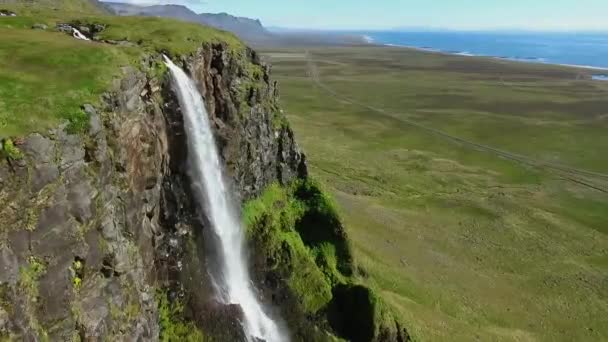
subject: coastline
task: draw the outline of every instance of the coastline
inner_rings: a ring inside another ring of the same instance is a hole
[[[498,60],[525,63],[539,64],[543,65],[558,66],[573,68],[606,72],[606,74],[600,74],[596,76],[604,76],[608,79],[608,67],[600,67],[596,66],[572,64],[558,63],[549,61],[544,58],[531,57],[527,58],[522,58],[498,56],[475,54],[467,51],[448,51],[427,47],[410,46],[399,44],[379,43],[369,36],[366,36],[369,40],[368,44],[378,46],[400,48],[409,49],[431,53],[435,53],[445,55],[484,58],[489,58]],[[597,81],[605,81],[598,78]]]

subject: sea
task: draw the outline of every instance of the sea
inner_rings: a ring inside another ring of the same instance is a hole
[[[608,81],[608,33],[552,33],[526,32],[522,33],[502,32],[457,32],[453,31],[429,32],[399,32],[395,31],[385,32],[356,32],[365,37],[368,42],[385,45],[410,47],[419,49],[466,56],[485,56],[524,62],[543,63],[578,66],[597,69],[596,80]]]

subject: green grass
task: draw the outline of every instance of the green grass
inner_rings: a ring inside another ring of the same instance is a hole
[[[608,196],[541,169],[532,168],[434,135],[406,123],[408,119],[462,138],[537,158],[601,172],[608,171],[606,130],[608,121],[601,108],[608,108],[607,83],[577,80],[577,74],[589,76],[589,71],[557,67],[430,54],[402,49],[366,48],[312,49],[323,81],[344,96],[387,110],[385,115],[333,98],[307,78],[306,59],[280,56],[272,59],[275,78],[279,80],[283,103],[298,140],[307,154],[312,175],[330,186],[345,223],[357,262],[368,276],[363,281],[378,292],[414,335],[424,341],[595,341],[608,339],[608,288],[606,284],[608,252]],[[303,48],[271,52],[302,54]],[[608,188],[602,179],[588,179],[595,184]]]
[[[233,53],[241,53],[244,49],[244,45],[237,37],[230,33],[193,23],[181,22],[171,19],[147,17],[93,17],[80,19],[84,23],[101,23],[107,25],[107,29],[98,35],[100,39],[120,41],[124,40],[136,43],[142,48],[152,51],[164,51],[172,55],[184,55],[197,50],[203,44],[224,44],[230,48]]]
[[[206,340],[202,331],[191,322],[187,322],[183,320],[183,313],[184,309],[183,304],[178,301],[170,302],[167,293],[160,291],[156,297],[159,313],[160,334],[159,338],[161,342],[202,342]]]
[[[85,115],[79,107],[85,103],[97,102],[100,95],[109,88],[114,77],[120,74],[120,66],[129,64],[128,55],[121,49],[79,41],[62,34],[29,30],[0,29],[0,103],[0,135],[5,136],[21,135],[33,131],[45,131],[65,120],[75,123],[82,122]]]
[[[358,49],[351,53],[337,52],[317,55],[321,61],[337,60],[347,66],[319,62],[321,74],[326,83],[341,94],[354,96],[359,101],[385,109],[396,118],[412,119],[419,123],[439,129],[462,138],[553,162],[560,162],[600,172],[608,172],[608,161],[598,151],[598,146],[608,146],[608,136],[602,133],[607,129],[608,85],[580,78],[589,77],[594,71],[530,64],[515,65],[507,62],[430,54],[423,60],[418,57],[419,52],[386,50],[377,64],[373,50]],[[380,88],[383,92],[370,92],[369,88]]]
[[[296,181],[285,188],[275,184],[268,187],[260,197],[246,203],[243,212],[243,219],[248,231],[248,236],[257,253],[262,253],[267,269],[280,277],[296,299],[297,305],[289,311],[300,312],[309,317],[316,317],[324,327],[329,323],[335,333],[346,339],[359,338],[369,335],[369,341],[383,333],[396,334],[397,323],[392,310],[386,306],[374,291],[361,283],[355,274],[351,249],[333,200],[325,191],[319,182],[310,179]]]
[[[23,155],[20,150],[16,147],[11,139],[6,139],[2,142],[0,152],[0,156],[7,158],[13,159],[14,160],[18,160],[23,158]]]
[[[106,10],[102,7],[97,5],[93,2],[88,0],[3,0],[1,5],[3,9],[11,9],[21,16],[29,15],[29,16],[48,13],[51,12],[62,13],[97,14],[108,14]]]
[[[291,188],[283,188],[278,185],[272,185],[257,199],[249,202],[244,206],[243,215],[245,224],[248,229],[248,234],[251,240],[255,241],[256,249],[261,252],[266,253],[273,261],[272,269],[277,271],[287,277],[286,282],[290,289],[297,297],[302,311],[309,314],[315,314],[326,306],[332,298],[331,292],[332,288],[330,279],[320,270],[315,261],[315,252],[308,247],[294,228],[307,210],[306,205],[293,195],[295,185]]]
[[[195,52],[204,44],[224,44],[232,58],[244,57],[245,45],[232,34],[195,24],[160,18],[100,16],[84,8],[82,12],[74,11],[74,7],[66,6],[53,10],[43,6],[6,5],[19,13],[17,17],[3,18],[0,22],[0,138],[23,135],[32,132],[45,132],[59,123],[67,121],[71,132],[80,132],[87,128],[88,118],[81,108],[84,103],[97,103],[101,94],[110,90],[113,80],[121,76],[121,67],[129,65],[141,67],[140,60],[144,54],[158,54],[162,52],[177,57]],[[59,23],[88,24],[98,23],[106,25],[106,29],[97,36],[100,40],[129,41],[133,46],[122,46],[76,40],[65,34],[53,31],[54,25]],[[31,30],[34,23],[44,23],[50,27],[47,31]],[[162,75],[162,65],[157,71]],[[251,70],[254,77],[257,70]]]

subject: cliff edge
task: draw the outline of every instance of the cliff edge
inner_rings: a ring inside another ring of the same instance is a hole
[[[257,54],[230,35],[194,25],[155,18],[82,17],[56,14],[18,16],[7,26],[0,22],[0,30],[25,41],[58,44],[57,54],[80,43],[106,57],[94,61],[109,75],[82,67],[82,77],[97,82],[83,95],[79,93],[78,66],[57,64],[55,72],[73,76],[63,92],[35,112],[25,112],[22,106],[5,105],[0,114],[5,115],[0,166],[0,339],[34,341],[95,340],[190,341],[208,340],[231,341],[242,339],[239,306],[225,306],[215,301],[207,269],[213,244],[208,235],[208,222],[191,193],[183,119],[161,54],[167,54],[193,77],[208,106],[220,152],[237,198],[241,202],[251,248],[251,265],[261,301],[275,310],[272,315],[288,328],[294,340],[309,341],[406,341],[410,337],[372,290],[360,284],[346,234],[332,201],[308,174],[305,159],[279,106],[277,84],[270,79],[270,67],[262,63]],[[77,28],[92,41],[74,42],[68,28]],[[21,60],[30,60],[40,52],[28,50]],[[47,61],[55,53],[51,45],[43,52]],[[15,83],[27,87],[24,80],[17,78]],[[170,25],[171,33],[160,30]],[[54,112],[57,102],[64,106]]]

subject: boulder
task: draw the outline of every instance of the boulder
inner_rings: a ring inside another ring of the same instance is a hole
[[[72,34],[74,28],[69,24],[63,23],[58,23],[56,26],[56,30],[69,34]]]
[[[45,24],[37,23],[32,26],[32,29],[43,30],[47,30],[48,28],[49,27]]]
[[[16,13],[12,11],[4,9],[0,9],[0,16],[7,16],[12,17],[16,16]]]

